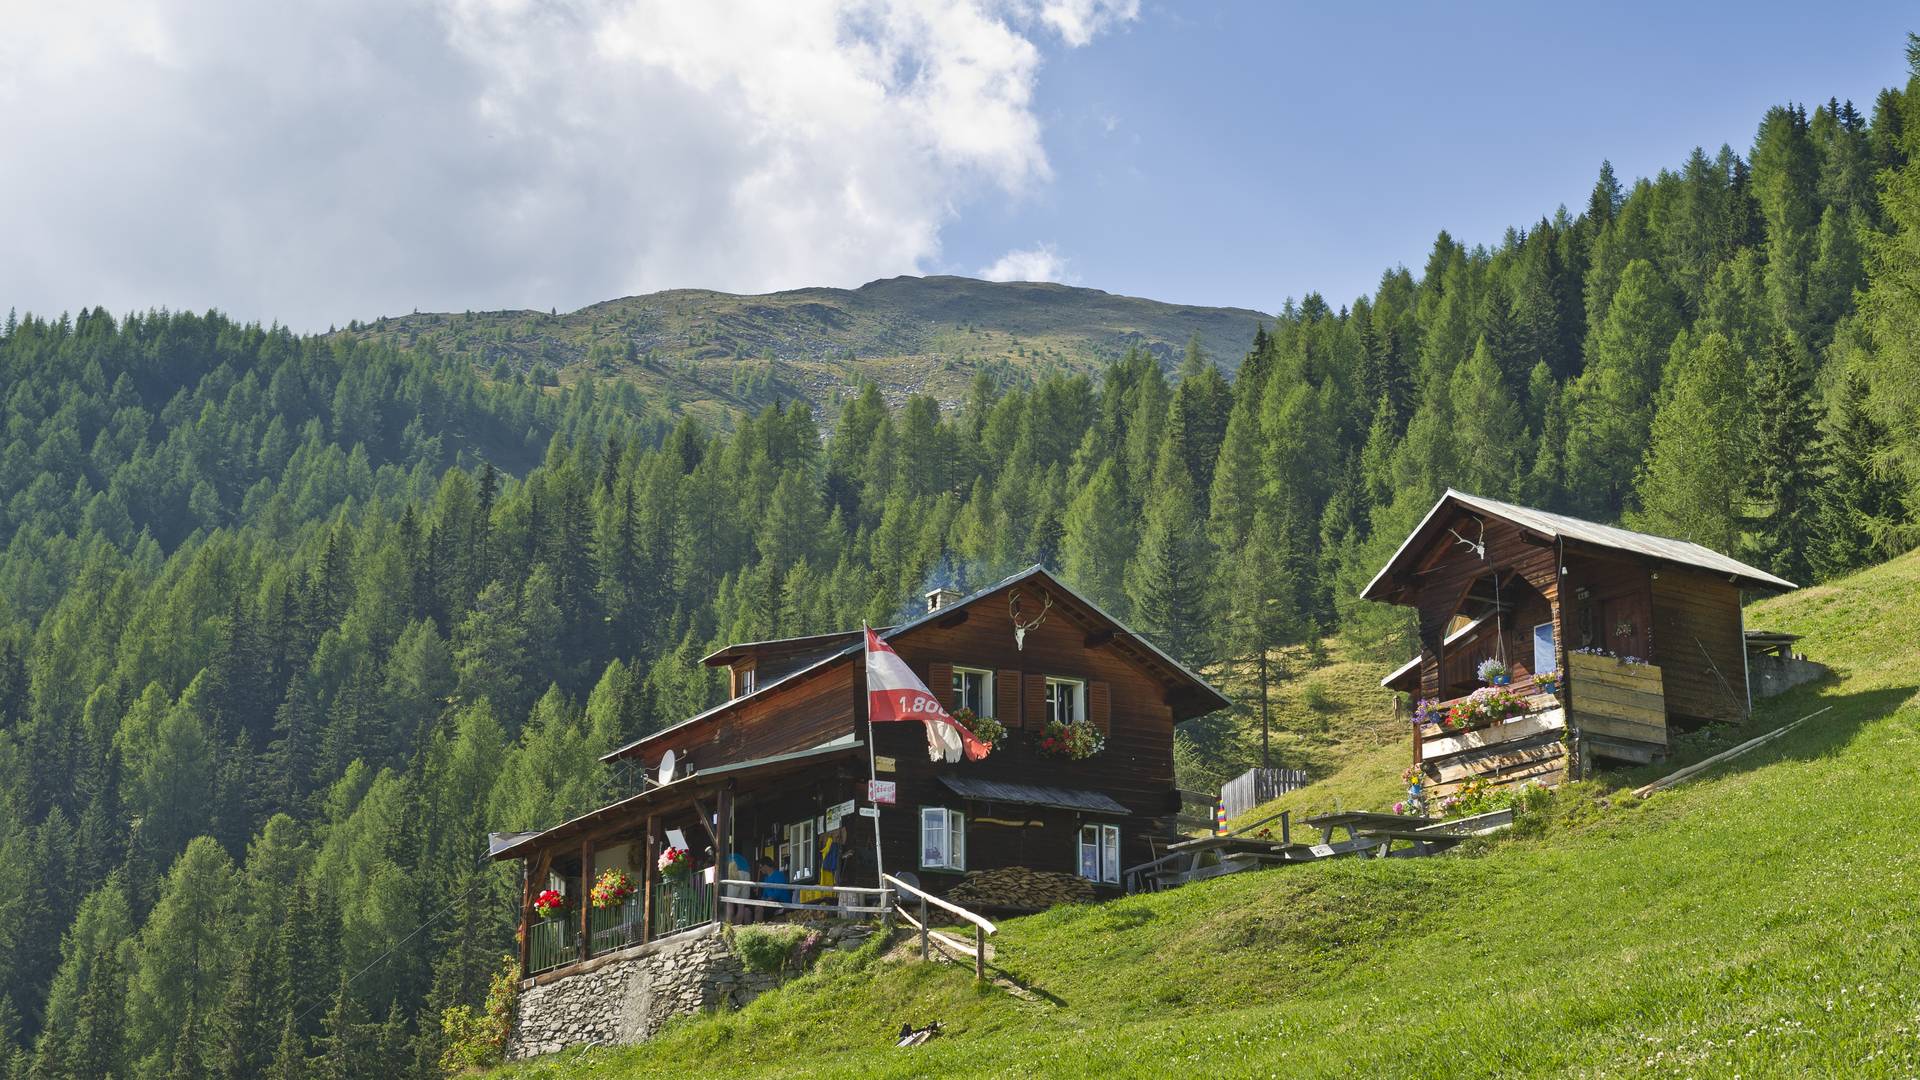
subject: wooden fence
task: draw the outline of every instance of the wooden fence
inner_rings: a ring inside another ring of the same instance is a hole
[[[912,884],[890,875],[883,875],[884,882],[897,890],[899,897],[894,914],[919,931],[921,960],[929,959],[930,945],[937,941],[942,947],[973,959],[977,980],[984,980],[988,955],[987,936],[997,933],[997,928],[992,922],[977,914],[925,891]],[[931,907],[939,909],[972,925],[974,939],[971,944],[931,928]],[[917,916],[908,910],[909,900],[917,900]]]
[[[1612,657],[1575,653],[1568,656],[1573,727],[1592,753],[1644,764],[1665,756],[1668,742],[1662,668],[1651,664],[1628,664]]]
[[[1306,786],[1309,781],[1305,770],[1271,768],[1254,768],[1222,785],[1219,798],[1224,805],[1228,819],[1237,817],[1260,805],[1284,794]]]

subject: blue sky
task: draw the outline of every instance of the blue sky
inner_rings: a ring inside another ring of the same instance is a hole
[[[1420,267],[1438,229],[1468,242],[1497,242],[1508,225],[1525,226],[1564,203],[1577,212],[1584,204],[1601,160],[1609,157],[1623,180],[1679,165],[1693,146],[1729,143],[1745,157],[1761,114],[1773,103],[1852,98],[1866,112],[1881,87],[1905,84],[1904,34],[1920,27],[1920,9],[1891,3],[1691,5],[1148,4],[1136,18],[1077,50],[1051,50],[1038,80],[1037,102],[1054,179],[1030,197],[1001,197],[970,204],[945,234],[947,261],[956,268],[981,267],[1007,249],[1050,243],[1079,284],[1168,300],[1277,310],[1285,298],[1317,289],[1337,306],[1370,289],[1390,264]]]
[[[1439,228],[1476,243],[1585,199],[1602,157],[1628,178],[1680,164],[1693,145],[1745,147],[1770,103],[1852,97],[1866,107],[1880,88],[1904,81],[1904,35],[1920,14],[1889,3],[1650,5],[1168,3],[1164,0],[550,0],[330,0],[325,4],[263,4],[255,0],[92,0],[22,6],[0,41],[0,103],[13,169],[0,169],[0,309],[209,308],[306,330],[413,310],[579,307],[618,296],[686,286],[753,292],[925,273],[1052,277],[1127,294],[1273,310],[1311,289],[1346,304],[1396,262],[1418,267]]]

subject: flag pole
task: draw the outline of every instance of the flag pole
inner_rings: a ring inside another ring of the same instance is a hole
[[[880,804],[873,797],[874,793],[873,786],[877,781],[877,771],[874,728],[871,712],[871,677],[869,673],[868,714],[867,742],[869,751],[870,781],[867,801],[872,804],[875,841],[876,887],[885,889],[880,822]],[[863,645],[866,662],[863,666],[870,672],[871,642],[871,629],[863,623]]]

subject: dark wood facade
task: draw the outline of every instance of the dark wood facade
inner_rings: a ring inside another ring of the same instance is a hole
[[[1541,697],[1542,707],[1565,706],[1557,718],[1528,720],[1524,736],[1502,741],[1499,731],[1463,738],[1432,728],[1415,734],[1415,760],[1437,747],[1451,755],[1428,770],[1435,779],[1453,782],[1472,776],[1558,780],[1553,768],[1580,767],[1579,751],[1636,762],[1664,754],[1667,722],[1737,721],[1750,709],[1741,614],[1742,590],[1792,588],[1791,584],[1704,548],[1448,491],[1362,595],[1415,608],[1421,652],[1418,662],[1385,682],[1424,699],[1444,701],[1470,694],[1480,683],[1476,668],[1486,658],[1502,659],[1515,689],[1532,694],[1535,676],[1547,668],[1562,673],[1558,701]]]
[[[1118,867],[1104,851],[1095,892],[1118,893],[1121,869],[1153,857],[1152,841],[1175,839],[1179,799],[1173,769],[1173,725],[1228,704],[1213,689],[1037,567],[885,634],[890,645],[951,711],[957,708],[955,667],[981,671],[992,681],[982,708],[1008,731],[984,761],[930,762],[925,729],[917,722],[868,725],[864,646],[858,633],[732,646],[706,659],[730,668],[735,697],[715,708],[612,753],[608,760],[632,760],[656,783],[668,750],[677,765],[672,781],[497,851],[496,857],[528,860],[527,901],[551,879],[579,897],[607,862],[594,852],[613,845],[646,881],[667,829],[679,829],[695,850],[695,867],[726,866],[728,854],[780,853],[792,830],[813,822],[814,875],[798,883],[804,901],[828,851],[834,852],[836,886],[877,886],[879,873],[913,872],[930,892],[943,893],[973,872],[1012,866],[1071,874],[1079,872],[1083,826],[1118,827]],[[1106,746],[1091,758],[1071,760],[1043,750],[1049,680],[1069,680],[1077,689],[1078,721],[1099,729]],[[921,822],[924,807],[963,814],[963,870],[923,865]],[[873,817],[844,813],[847,803],[867,807],[869,772],[896,787],[896,797]],[[751,691],[742,686],[745,671],[757,673]],[[1025,637],[1016,642],[1016,606]]]

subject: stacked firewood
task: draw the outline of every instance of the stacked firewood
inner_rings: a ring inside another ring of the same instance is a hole
[[[1092,883],[1075,874],[1041,871],[1015,866],[970,873],[946,895],[953,901],[967,907],[1024,910],[1038,910],[1059,904],[1091,902],[1094,898]]]

